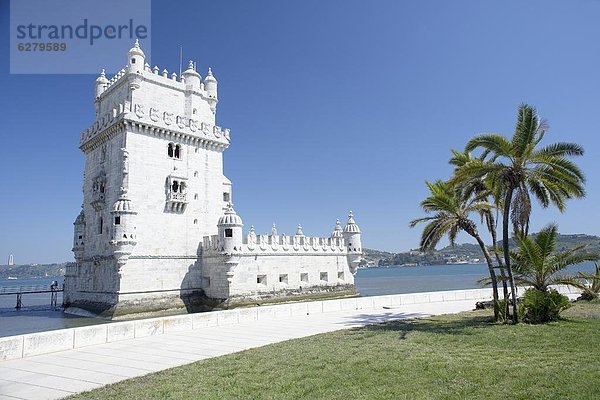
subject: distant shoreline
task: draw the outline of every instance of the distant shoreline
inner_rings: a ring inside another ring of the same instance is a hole
[[[415,264],[407,265],[407,264],[384,266],[375,265],[373,266],[359,267],[359,269],[363,269],[384,268],[404,268],[427,267],[450,266],[478,265],[485,265],[485,263],[477,262],[478,263],[465,262],[467,263],[462,263],[458,263],[434,264]]]

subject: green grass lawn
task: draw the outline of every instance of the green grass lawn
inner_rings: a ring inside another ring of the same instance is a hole
[[[75,396],[69,399],[307,399],[481,399],[491,398],[548,399],[600,399],[600,302],[578,304],[563,313],[564,321],[542,325],[503,325],[490,322],[489,310],[408,321],[403,321],[307,337],[211,359],[129,380]]]

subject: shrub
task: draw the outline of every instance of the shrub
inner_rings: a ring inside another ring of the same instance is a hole
[[[531,288],[525,291],[521,307],[521,314],[523,321],[531,323],[542,323],[552,321],[556,321],[559,317],[560,312],[570,307],[570,301],[566,296],[562,295],[552,288],[547,291],[542,291]]]
[[[597,299],[599,296],[599,294],[589,289],[584,289],[581,294],[581,295],[577,300],[591,301]]]

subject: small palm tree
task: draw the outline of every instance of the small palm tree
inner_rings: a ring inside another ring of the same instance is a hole
[[[530,236],[524,237],[516,237],[517,250],[511,252],[516,283],[529,286],[541,292],[548,292],[548,285],[559,284],[574,284],[574,277],[563,277],[556,274],[571,266],[587,261],[600,261],[600,255],[593,253],[586,253],[582,251],[585,245],[579,246],[569,250],[559,252],[555,252],[558,229],[554,223],[542,229],[535,237]]]
[[[482,149],[482,157],[475,158],[457,170],[454,177],[458,181],[467,181],[477,178],[485,179],[492,191],[494,199],[502,199],[503,217],[502,234],[504,261],[511,287],[511,295],[513,299],[513,322],[518,322],[515,284],[511,266],[509,246],[509,221],[512,221],[514,231],[518,236],[525,237],[528,233],[531,208],[530,194],[534,195],[543,207],[553,204],[562,212],[565,208],[565,200],[575,197],[580,198],[585,196],[584,184],[585,179],[580,169],[567,157],[583,155],[584,150],[581,146],[571,143],[557,143],[541,147],[539,145],[547,130],[547,124],[539,119],[535,108],[523,103],[519,108],[515,131],[511,139],[499,134],[485,134],[474,137],[466,144],[465,151],[469,152],[478,149]]]
[[[410,224],[411,228],[422,222],[428,222],[421,235],[420,246],[421,251],[432,251],[443,237],[447,235],[451,245],[454,246],[456,237],[460,231],[464,231],[476,240],[482,251],[487,263],[493,288],[494,308],[494,317],[497,321],[499,317],[497,282],[491,257],[485,244],[478,233],[477,226],[470,218],[470,213],[481,213],[493,208],[492,204],[473,196],[466,196],[463,191],[447,182],[439,180],[434,183],[426,182],[430,192],[429,196],[421,202],[421,206],[426,213],[435,213],[434,215],[413,220]]]

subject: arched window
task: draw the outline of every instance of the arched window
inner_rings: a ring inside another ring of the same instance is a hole
[[[169,157],[173,157],[174,153],[174,147],[172,143],[169,143],[168,146],[168,155]]]
[[[179,189],[179,185],[178,181],[173,181],[172,187],[172,191],[175,193],[177,193]]]
[[[180,145],[176,145],[174,151],[174,157],[178,159],[182,158],[181,157],[181,147]]]

